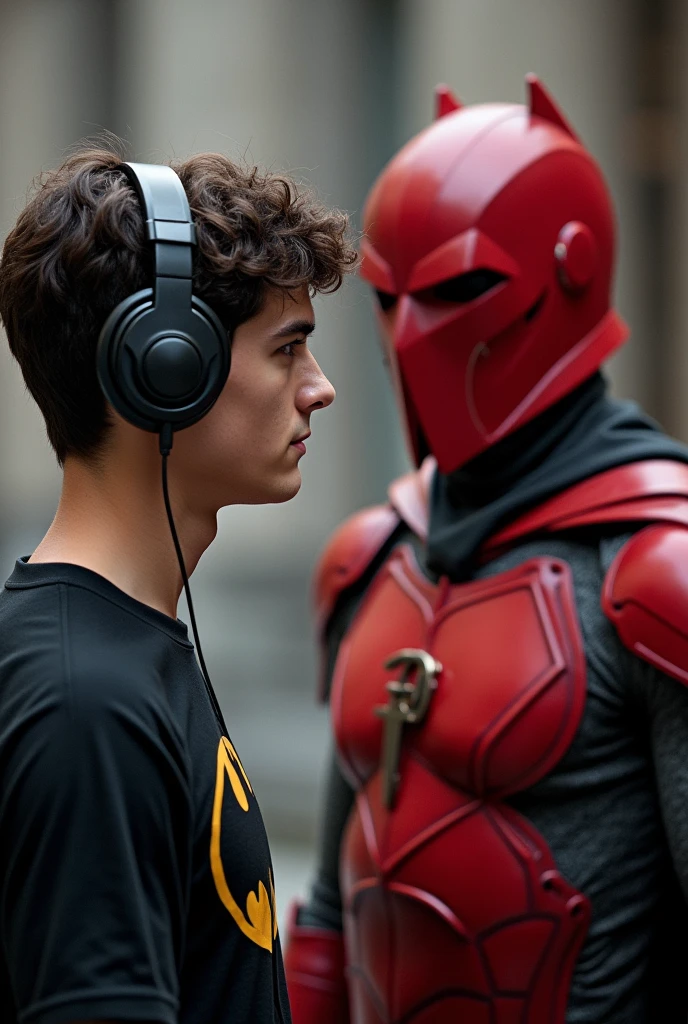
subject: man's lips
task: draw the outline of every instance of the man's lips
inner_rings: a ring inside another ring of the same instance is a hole
[[[301,453],[304,454],[306,453],[306,447],[304,442],[310,437],[311,432],[307,431],[298,437],[290,443],[290,447],[294,448]]]

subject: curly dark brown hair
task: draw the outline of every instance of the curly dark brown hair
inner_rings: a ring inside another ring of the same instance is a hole
[[[117,166],[123,158],[114,148],[90,148],[74,153],[57,169],[38,178],[33,196],[5,241],[0,268],[0,313],[12,353],[20,365],[27,387],[43,413],[50,442],[61,465],[69,454],[91,459],[102,453],[108,430],[107,407],[97,380],[95,354],[100,329],[111,310],[125,297],[151,284],[152,256],[145,242],[142,210],[133,189]],[[287,177],[239,165],[220,154],[203,153],[172,165],[184,184],[196,225],[197,246],[194,252],[194,292],[216,311],[229,334],[260,311],[269,286],[291,291],[307,285],[311,292],[335,292],[358,259],[347,235],[348,221],[341,211],[328,209]]]

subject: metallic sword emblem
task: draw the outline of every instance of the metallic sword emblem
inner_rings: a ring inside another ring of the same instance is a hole
[[[390,657],[383,666],[387,669],[403,668],[400,680],[390,680],[385,687],[390,696],[388,704],[374,707],[374,714],[384,719],[384,727],[382,757],[383,783],[383,802],[388,809],[392,809],[400,780],[399,765],[403,729],[405,725],[418,725],[426,715],[433,694],[437,686],[437,677],[442,670],[442,665],[428,653],[419,649],[401,649]]]

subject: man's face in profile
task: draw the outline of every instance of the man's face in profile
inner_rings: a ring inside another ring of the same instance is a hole
[[[306,342],[315,327],[314,312],[306,286],[292,293],[268,287],[260,313],[237,328],[232,345],[232,364],[229,378],[213,409],[203,420],[175,436],[173,463],[176,480],[189,505],[215,510],[227,504],[255,504],[287,501],[297,493],[301,484],[299,462],[306,449],[302,441],[309,435],[311,412],[331,405],[336,392],[320,369]]]

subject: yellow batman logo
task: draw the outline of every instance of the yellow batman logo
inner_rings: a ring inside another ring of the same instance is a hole
[[[212,874],[219,897],[244,935],[259,946],[272,953],[273,942],[277,935],[277,919],[273,879],[271,873],[269,877],[270,896],[263,882],[259,880],[256,892],[250,891],[246,901],[246,912],[244,913],[232,894],[228,886],[221,858],[221,838],[222,810],[226,779],[228,779],[237,802],[245,813],[249,810],[248,793],[252,794],[253,790],[236,751],[228,738],[222,737],[218,746],[216,780],[212,817],[210,856]]]

